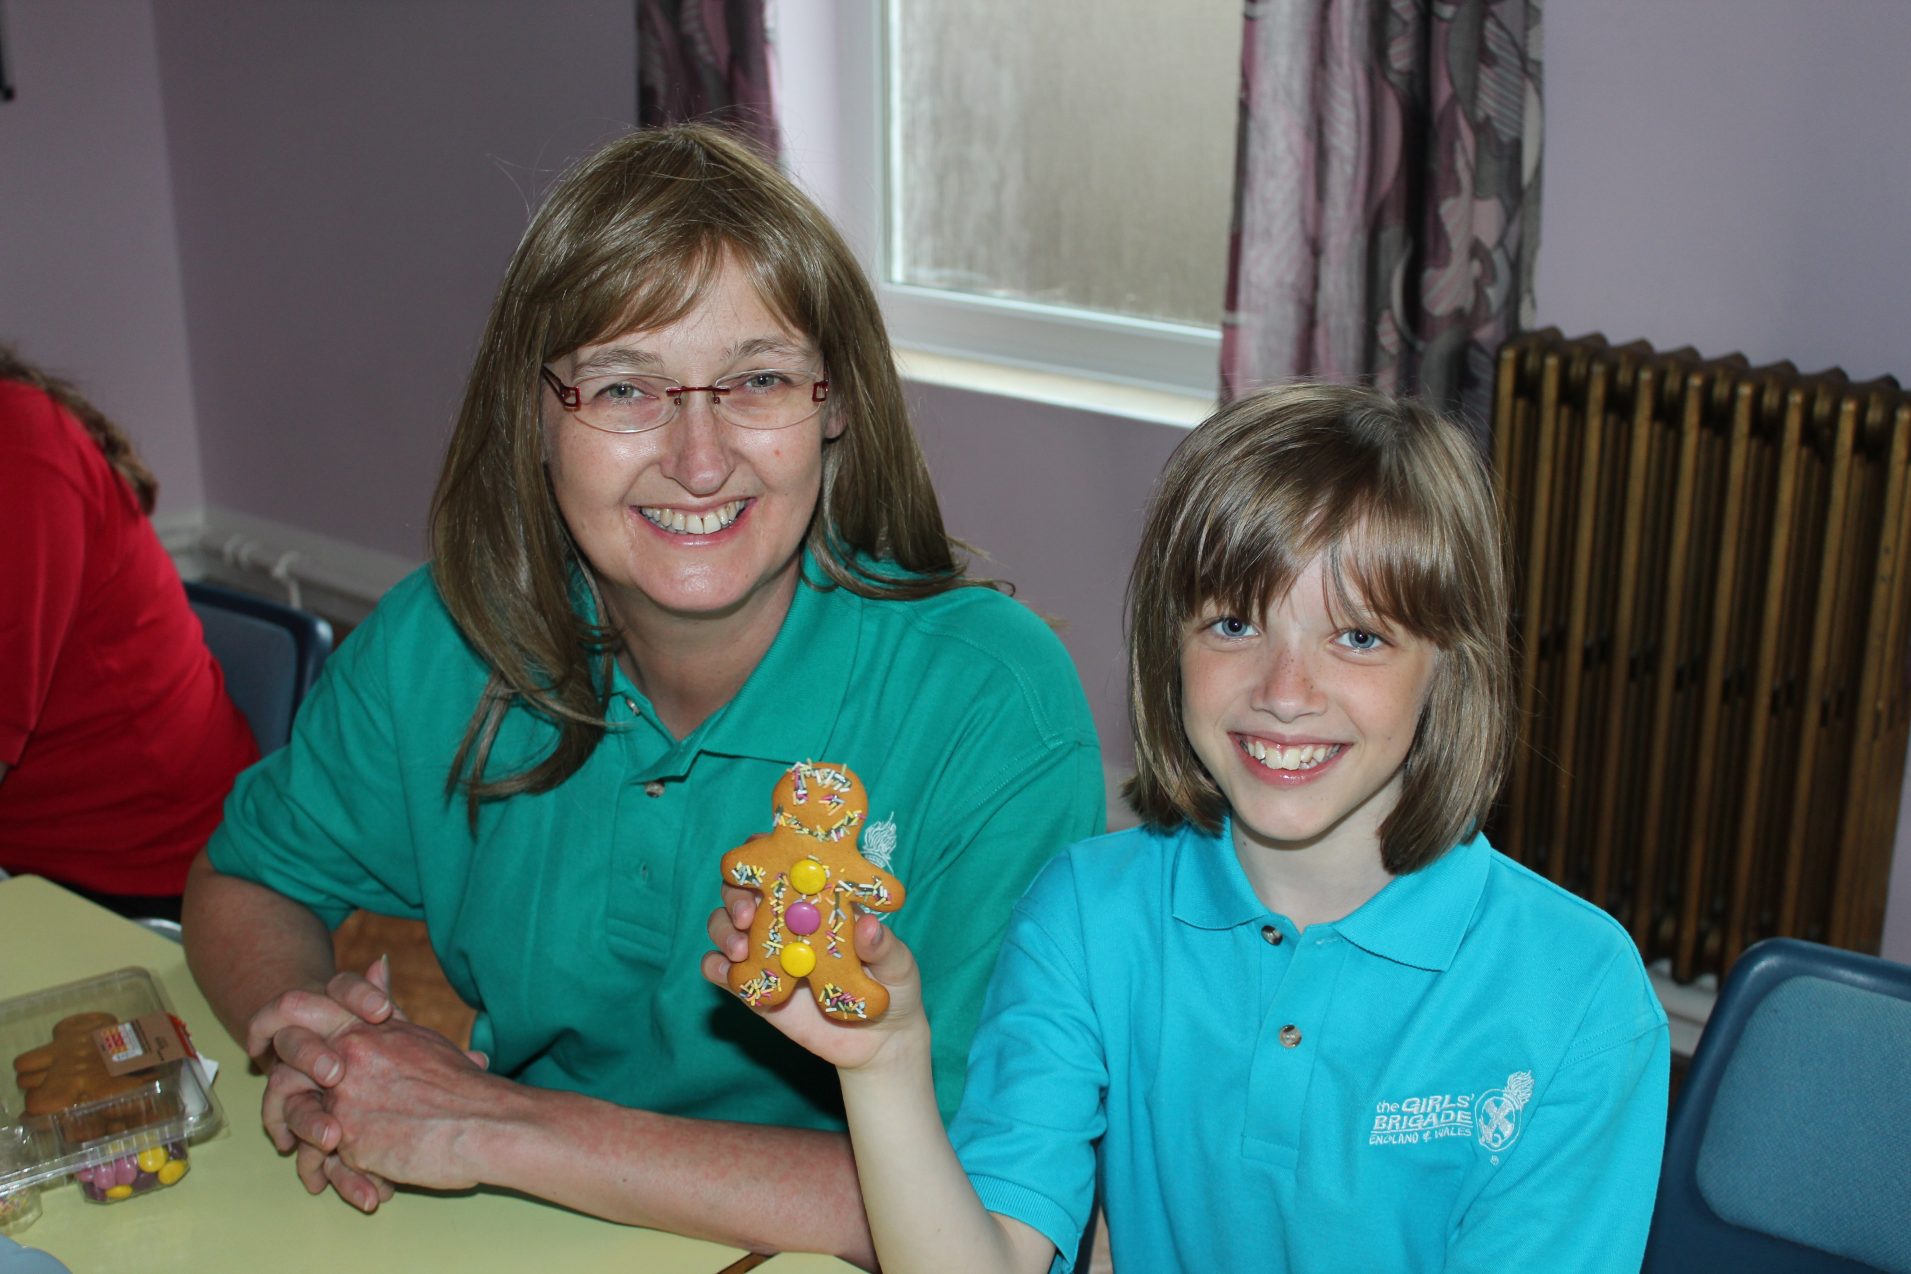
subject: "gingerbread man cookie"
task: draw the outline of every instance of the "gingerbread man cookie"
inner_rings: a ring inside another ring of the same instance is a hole
[[[135,1096],[114,1103],[108,1099],[141,1092],[148,1087],[146,1076],[110,1074],[93,1036],[96,1031],[117,1024],[111,1013],[89,1012],[66,1017],[54,1026],[50,1044],[25,1052],[14,1059],[15,1079],[23,1094],[27,1118],[59,1117],[62,1135],[74,1143],[121,1132],[147,1121],[145,1102]]]
[[[773,789],[773,831],[752,838],[723,856],[721,868],[725,881],[760,893],[761,899],[750,929],[750,956],[731,967],[728,980],[733,991],[754,1009],[772,1008],[787,999],[798,981],[806,980],[822,1012],[845,1022],[878,1018],[888,1006],[888,991],[865,973],[855,953],[851,930],[859,911],[892,912],[903,906],[905,891],[900,881],[863,858],[856,848],[856,834],[867,818],[867,797],[861,782],[845,766],[807,762],[794,765]]]

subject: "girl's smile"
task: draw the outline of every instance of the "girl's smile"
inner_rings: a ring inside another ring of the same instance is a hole
[[[1379,865],[1379,830],[1399,798],[1403,765],[1413,742],[1436,662],[1433,646],[1392,625],[1359,628],[1336,601],[1323,563],[1317,558],[1296,577],[1291,588],[1261,616],[1239,616],[1212,611],[1196,615],[1183,642],[1180,663],[1183,725],[1192,748],[1229,803],[1237,849],[1252,881],[1262,877],[1268,851],[1308,850],[1310,860]]]
[[[1345,744],[1313,742],[1300,743],[1288,742],[1251,735],[1236,735],[1236,742],[1243,752],[1261,765],[1264,780],[1272,783],[1297,784],[1309,782],[1321,776],[1342,752]]]

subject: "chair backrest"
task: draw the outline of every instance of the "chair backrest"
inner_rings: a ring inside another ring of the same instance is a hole
[[[262,752],[271,752],[286,743],[295,711],[316,677],[332,645],[332,629],[324,619],[295,608],[214,585],[189,581],[186,586],[189,602],[201,620],[207,644],[224,671],[227,690],[248,721]]]
[[[1723,985],[1675,1104],[1643,1274],[1728,1270],[1735,1274],[1911,1274],[1911,1154],[1904,1142],[1911,1125],[1911,966],[1793,939],[1772,939],[1747,948]]]

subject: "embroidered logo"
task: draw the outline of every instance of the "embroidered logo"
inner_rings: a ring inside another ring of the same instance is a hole
[[[1474,1140],[1494,1156],[1514,1143],[1519,1134],[1521,1112],[1532,1096],[1535,1081],[1529,1070],[1509,1074],[1504,1086],[1477,1094],[1455,1093],[1418,1094],[1395,1101],[1377,1101],[1367,1139],[1369,1146],[1396,1145],[1420,1145],[1453,1138]]]
[[[861,844],[861,852],[864,858],[877,867],[885,870],[890,869],[897,842],[897,830],[892,811],[889,817],[868,825],[863,834]]]
[[[1478,1140],[1485,1149],[1496,1154],[1512,1145],[1519,1137],[1521,1112],[1532,1096],[1535,1082],[1530,1071],[1521,1071],[1509,1075],[1503,1087],[1485,1091],[1477,1099],[1478,1125]]]
[[[897,829],[892,810],[887,818],[867,825],[862,834],[860,850],[864,858],[880,869],[890,870],[897,843]],[[879,922],[887,923],[890,913],[871,913],[877,915]]]
[[[1368,1137],[1368,1145],[1412,1145],[1444,1138],[1471,1137],[1474,1131],[1473,1097],[1468,1094],[1429,1094],[1411,1096],[1398,1101],[1376,1102],[1374,1118]]]

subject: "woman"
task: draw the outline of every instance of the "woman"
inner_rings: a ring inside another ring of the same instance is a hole
[[[774,169],[722,134],[694,127],[639,133],[609,145],[561,182],[530,226],[499,292],[433,505],[433,566],[403,582],[331,661],[285,752],[243,777],[187,896],[187,947],[193,970],[230,1029],[274,1062],[265,1122],[314,1191],[328,1183],[369,1211],[395,1180],[436,1187],[497,1183],[617,1219],[759,1247],[831,1251],[871,1260],[839,1107],[826,1067],[753,1029],[746,1009],[701,982],[697,967],[720,854],[769,825],[769,791],[784,768],[810,758],[850,765],[872,793],[866,845],[909,885],[909,905],[893,922],[923,958],[948,1112],[960,1093],[963,1055],[1010,905],[1045,857],[1100,824],[1101,770],[1084,698],[1061,646],[1033,614],[963,574],[915,443],[873,293],[827,218]],[[393,1020],[380,983],[333,973],[326,931],[355,906],[424,918],[451,983],[480,1010],[472,1041],[490,1073],[432,1034]]]
[[[0,870],[41,874],[126,915],[177,919],[188,866],[210,836],[235,775],[259,756],[249,728],[231,701],[174,569],[149,520],[157,483],[124,434],[75,390],[0,346]]]

